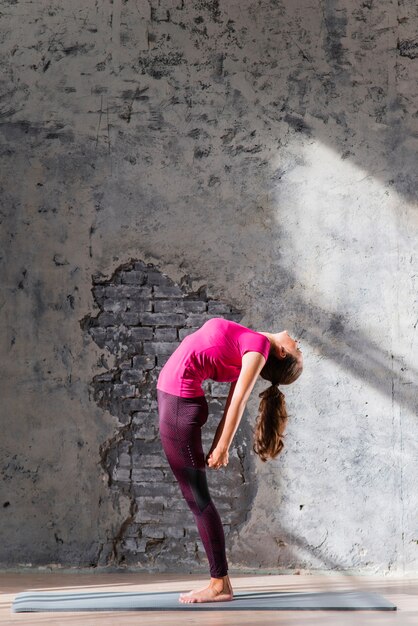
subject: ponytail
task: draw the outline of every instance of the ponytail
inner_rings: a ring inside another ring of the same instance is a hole
[[[260,457],[261,461],[265,462],[269,459],[275,458],[282,450],[284,446],[284,431],[286,427],[288,417],[286,408],[285,397],[279,388],[278,384],[273,384],[258,395],[261,399],[259,406],[259,410],[255,425],[253,451]]]

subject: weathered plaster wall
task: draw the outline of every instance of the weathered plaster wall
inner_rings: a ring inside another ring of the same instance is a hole
[[[301,567],[327,569],[416,570],[418,539],[416,524],[417,406],[417,242],[418,50],[416,42],[418,11],[414,2],[281,1],[232,2],[167,0],[95,2],[4,2],[2,6],[0,132],[2,206],[1,255],[1,473],[2,519],[1,564],[96,565],[114,561],[131,550],[120,541],[132,508],[131,496],[111,487],[103,453],[106,442],[115,441],[121,429],[120,414],[98,403],[95,393],[97,377],[120,367],[117,356],[92,338],[85,321],[102,312],[91,288],[113,280],[125,263],[149,264],[186,292],[241,312],[241,322],[259,330],[288,330],[300,337],[305,358],[304,377],[285,391],[291,416],[285,453],[264,465],[249,457],[249,478],[254,489],[250,512],[228,536],[231,567]],[[260,380],[251,397],[240,437],[248,442],[262,384]],[[161,570],[172,567],[166,552],[156,553],[153,562],[137,560],[138,565]],[[207,569],[199,554],[194,561],[185,547],[183,569]],[[211,472],[214,491],[222,486]]]

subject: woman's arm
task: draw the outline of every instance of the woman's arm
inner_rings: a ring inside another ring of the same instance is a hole
[[[216,435],[217,439],[216,446],[223,450],[228,450],[238,427],[248,399],[260,372],[266,361],[265,357],[259,352],[249,351],[242,356],[242,365],[240,374],[238,379],[234,385],[230,390],[223,417],[218,427]]]
[[[214,438],[209,455],[212,450],[216,447],[223,432],[224,427],[227,413],[231,402],[234,391],[237,381],[231,383],[226,403],[224,409],[223,415],[218,425]]]

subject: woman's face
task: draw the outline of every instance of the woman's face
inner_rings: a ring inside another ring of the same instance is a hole
[[[283,359],[285,353],[289,353],[302,362],[303,359],[302,352],[299,346],[299,340],[295,340],[289,335],[287,330],[285,330],[276,334],[279,346],[279,352]]]

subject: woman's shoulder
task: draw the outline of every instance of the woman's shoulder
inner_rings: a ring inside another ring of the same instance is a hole
[[[210,333],[210,335],[214,337],[216,336],[221,337],[223,336],[228,338],[237,337],[244,332],[248,331],[249,329],[235,321],[231,320],[221,317],[213,317],[205,322],[201,327],[204,333]]]
[[[217,336],[224,337],[231,340],[239,341],[240,338],[244,336],[262,336],[258,332],[236,321],[220,317],[214,317],[207,321],[201,328],[202,329],[213,336]],[[266,338],[264,335],[263,337],[264,341]]]
[[[245,330],[248,330],[244,326],[235,321],[220,317],[213,317],[206,321],[202,326],[211,325],[211,326],[228,327],[241,328]]]

